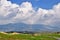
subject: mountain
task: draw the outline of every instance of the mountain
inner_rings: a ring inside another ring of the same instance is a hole
[[[12,24],[0,25],[0,31],[6,31],[4,32],[11,31],[32,31],[36,32],[47,31],[52,31],[50,32],[56,31],[60,31],[60,28],[58,27],[51,26],[39,24],[33,24],[33,25],[21,23],[14,23],[16,24]]]

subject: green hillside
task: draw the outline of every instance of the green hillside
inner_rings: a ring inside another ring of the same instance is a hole
[[[35,34],[17,34],[7,33],[9,34],[0,33],[0,40],[57,40],[60,36],[59,34],[54,33],[48,34],[50,33],[44,34],[46,33],[37,34],[39,33]]]

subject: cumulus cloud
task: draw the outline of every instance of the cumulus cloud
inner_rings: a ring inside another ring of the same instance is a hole
[[[53,8],[48,10],[40,8],[39,7],[37,11],[33,9],[35,8],[31,6],[33,5],[29,2],[24,2],[20,5],[14,4],[9,1],[5,0],[0,0],[0,25],[2,25],[12,23],[19,23],[32,24],[39,24],[48,25],[52,25],[59,24],[60,22],[60,3],[58,3],[58,4],[53,6]]]

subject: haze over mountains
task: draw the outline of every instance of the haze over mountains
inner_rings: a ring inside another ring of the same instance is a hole
[[[11,31],[32,31],[37,32],[48,31],[53,32],[58,31],[56,32],[60,31],[60,28],[55,26],[54,27],[52,26],[44,25],[40,24],[42,25],[38,24],[33,25],[27,24],[29,25],[22,23],[17,23],[15,24],[10,24],[4,25],[0,25],[0,31],[6,31],[4,32]],[[49,27],[50,27],[50,28],[49,29]]]

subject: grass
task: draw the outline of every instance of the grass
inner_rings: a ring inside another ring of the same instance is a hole
[[[56,39],[52,37],[60,37],[60,35],[56,34],[42,34],[34,36],[35,35],[27,34],[17,34],[13,35],[0,33],[0,40],[56,40]],[[51,36],[51,37],[50,38],[50,36]]]

